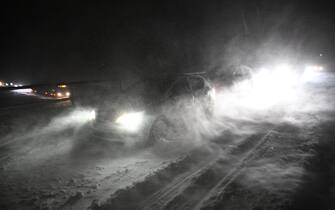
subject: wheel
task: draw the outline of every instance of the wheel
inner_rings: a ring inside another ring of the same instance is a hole
[[[182,143],[184,139],[183,136],[185,134],[186,130],[185,125],[184,127],[183,123],[177,122],[177,120],[173,122],[165,116],[161,115],[162,116],[157,117],[155,121],[153,123],[150,130],[149,139],[149,145],[154,147],[155,150],[161,153],[162,152],[171,152],[176,151],[176,150]]]

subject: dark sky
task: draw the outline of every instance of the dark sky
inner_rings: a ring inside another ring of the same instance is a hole
[[[333,56],[334,30],[333,8],[330,3],[319,1],[310,2],[302,1],[268,1],[264,0],[248,1],[222,1],[172,0],[170,1],[139,1],[135,3],[123,1],[118,2],[92,1],[88,3],[69,1],[10,1],[1,3],[1,48],[0,79],[32,82],[113,78],[128,71],[146,75],[159,74],[163,72],[194,71],[215,68],[219,66],[240,63],[250,63],[256,56],[250,56],[255,52],[267,52],[265,48],[292,49],[299,53],[316,54],[320,52]]]

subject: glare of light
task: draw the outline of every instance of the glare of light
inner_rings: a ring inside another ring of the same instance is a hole
[[[62,97],[64,95],[62,93],[58,92],[57,95],[57,97]]]
[[[18,87],[19,86],[15,84],[14,87]]]
[[[140,128],[143,121],[144,116],[144,112],[133,112],[131,113],[127,113],[123,114],[116,119],[115,122],[121,129],[126,130],[130,132],[136,132]]]
[[[0,81],[0,86],[4,86],[3,82]]]
[[[310,66],[306,66],[302,76],[301,79],[304,82],[308,82],[317,81],[320,75],[320,74],[324,69],[324,67],[323,66],[315,65],[308,65]]]
[[[271,70],[264,69],[259,72],[255,74],[252,80],[254,89],[258,93],[259,93],[261,98],[265,98],[265,100],[276,101],[276,98],[284,98],[288,96],[293,87],[297,85],[299,81],[299,77],[296,71],[291,66],[284,64],[275,67]]]
[[[211,98],[213,100],[217,99],[216,98],[216,92],[215,88],[212,88],[208,93],[208,94]]]
[[[61,84],[57,86],[60,88],[66,88],[67,86],[68,85]]]
[[[5,82],[5,86],[8,86],[10,84],[6,83]]]
[[[96,116],[96,113],[94,109],[79,109],[70,113],[65,116],[57,118],[54,122],[53,122],[55,126],[62,127],[64,127],[72,125],[82,125],[89,122],[94,120]]]
[[[95,119],[96,118],[96,114],[95,110],[91,110],[93,111],[88,111],[86,115],[87,115],[87,119],[90,120],[90,121]]]
[[[13,83],[11,81],[10,86],[13,86]]]
[[[25,94],[27,93],[31,93],[33,90],[30,88],[25,88],[27,89],[22,89],[12,90],[13,92]]]
[[[324,69],[324,67],[320,65],[309,65],[311,66],[306,66],[305,69],[305,71],[323,71]]]
[[[70,92],[66,92],[66,96],[69,97],[71,95]]]
[[[94,120],[96,118],[96,114],[95,110],[89,109],[91,110],[80,110],[76,111],[69,115],[70,116],[65,117],[63,122],[68,123],[83,123]]]
[[[298,72],[292,66],[285,64],[265,68],[261,68],[252,75],[250,79],[239,82],[234,85],[231,90],[224,93],[219,94],[217,98],[216,105],[219,112],[236,112],[251,110],[262,110],[269,109],[277,105],[292,103],[296,99],[295,95],[298,90],[298,87],[300,83],[300,78]]]

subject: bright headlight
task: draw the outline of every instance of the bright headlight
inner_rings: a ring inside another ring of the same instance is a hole
[[[90,120],[94,120],[96,118],[96,114],[95,110],[91,110],[93,111],[89,111],[87,114],[87,119]]]
[[[208,93],[208,94],[211,98],[213,100],[217,99],[216,98],[216,92],[215,88],[212,88]]]
[[[140,127],[143,121],[144,116],[144,112],[134,112],[130,113],[127,113],[123,114],[116,119],[115,123],[119,125],[121,129],[127,130],[131,132],[136,132]]]
[[[57,95],[57,97],[62,97],[62,93],[58,92]]]

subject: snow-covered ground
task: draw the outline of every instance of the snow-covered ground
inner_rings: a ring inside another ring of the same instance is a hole
[[[109,142],[95,141],[87,132],[91,109],[74,109],[70,108],[65,110],[57,110],[62,114],[47,115],[35,112],[22,114],[25,118],[18,117],[10,123],[13,128],[7,129],[16,132],[3,133],[1,140],[1,166],[0,170],[1,190],[0,207],[6,209],[59,209],[86,209],[93,202],[101,202],[120,188],[124,188],[142,180],[150,174],[165,167],[172,161],[175,161],[178,157],[158,156],[149,150],[132,150],[116,146]],[[6,116],[9,120],[12,116]]]
[[[324,71],[305,84],[299,96],[305,100],[289,105],[289,112],[266,112],[266,117],[259,115],[248,115],[244,117],[228,114],[217,117],[214,128],[223,133],[207,144],[190,153],[182,152],[171,155],[161,155],[150,148],[133,149],[119,147],[111,143],[95,140],[89,135],[90,109],[59,108],[56,112],[45,114],[45,110],[28,111],[14,118],[7,114],[1,124],[0,157],[0,209],[118,209],[122,207],[152,209],[159,209],[163,208],[174,209],[200,208],[219,209],[225,205],[232,209],[261,207],[270,208],[271,203],[281,205],[286,202],[278,201],[297,191],[305,174],[304,163],[314,156],[313,147],[318,144],[321,135],[320,124],[334,120],[335,75]],[[257,143],[263,139],[264,143]]]

